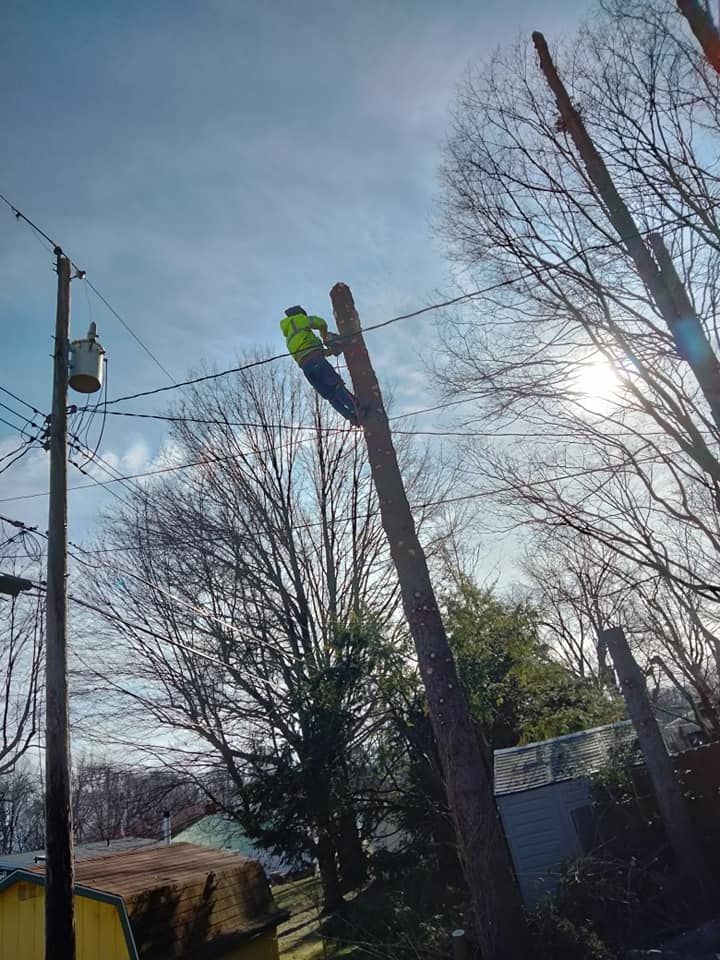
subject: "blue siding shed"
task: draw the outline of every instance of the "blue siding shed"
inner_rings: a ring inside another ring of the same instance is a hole
[[[591,846],[594,821],[592,809],[591,777],[606,765],[616,750],[637,752],[637,740],[631,722],[622,722],[527,745],[494,751],[494,786],[498,807],[525,904],[530,909],[556,889],[564,862],[581,855]]]

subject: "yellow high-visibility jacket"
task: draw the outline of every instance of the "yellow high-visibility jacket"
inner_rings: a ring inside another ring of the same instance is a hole
[[[301,365],[303,360],[312,353],[323,349],[322,341],[311,331],[318,330],[323,336],[327,334],[327,324],[322,318],[315,316],[307,316],[303,314],[296,314],[289,317],[284,317],[280,323],[281,329],[285,337],[289,353]]]

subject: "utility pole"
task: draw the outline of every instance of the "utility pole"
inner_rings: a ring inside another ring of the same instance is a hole
[[[677,777],[654,714],[643,675],[632,653],[622,628],[615,627],[603,631],[601,635],[610,653],[631,720],[635,729],[668,839],[676,858],[679,867],[691,885],[699,885],[707,897],[715,886],[708,870],[706,861],[691,820]]]
[[[413,515],[408,502],[379,385],[366,348],[350,287],[338,282],[330,292],[336,323],[344,342],[344,353],[357,399],[375,486],[378,494],[382,522],[399,579],[405,613],[416,648],[418,661],[428,700],[431,721],[441,760],[450,811],[454,822],[460,858],[472,901],[475,928],[483,960],[514,960],[527,955],[527,932],[521,899],[495,805],[491,777],[484,762],[475,728],[460,683],[430,578],[425,554],[417,536]]]
[[[575,144],[588,176],[602,200],[607,217],[635,265],[638,274],[649,291],[673,338],[678,353],[691,367],[710,409],[715,424],[720,430],[720,363],[684,288],[661,238],[657,236],[648,239],[656,256],[654,260],[627,206],[615,185],[603,158],[593,142],[580,114],[574,106],[553,62],[544,35],[534,31],[532,38],[539,57],[540,67],[555,98],[563,126]]]
[[[53,398],[49,434],[50,470],[47,577],[46,676],[46,780],[45,806],[46,828],[46,855],[45,914],[46,960],[75,960],[74,875],[71,803],[66,631],[67,623],[67,405],[71,262],[57,246],[54,250],[58,279],[54,359]]]

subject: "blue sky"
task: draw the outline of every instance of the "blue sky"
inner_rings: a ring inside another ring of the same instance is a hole
[[[436,174],[455,89],[470,64],[534,28],[552,38],[571,28],[582,11],[569,0],[547,0],[542,6],[516,0],[321,0],[130,2],[23,3],[5,0],[0,48],[0,76],[4,97],[0,190],[56,238],[177,379],[204,360],[225,368],[246,350],[282,351],[277,320],[290,302],[329,316],[328,290],[337,279],[351,283],[363,321],[369,324],[432,301],[439,291],[455,290],[431,223],[438,190]],[[0,209],[0,309],[3,336],[0,382],[44,411],[48,408],[55,281],[50,257],[29,229]],[[74,283],[72,334],[81,335],[94,318],[108,354],[111,396],[166,384],[168,380],[106,310]],[[431,322],[406,321],[374,336],[370,344],[377,369],[404,409],[432,403],[419,348],[431,342]],[[115,417],[105,435],[102,453],[125,470],[141,469],[156,456],[162,437],[159,428]],[[46,489],[46,455],[37,451],[0,478],[0,498]],[[71,532],[77,538],[90,529],[93,517],[110,499],[100,490],[71,499]],[[46,500],[0,503],[0,513],[43,525]],[[136,410],[165,410],[167,397],[137,405]],[[13,433],[0,423],[0,454],[8,447]]]

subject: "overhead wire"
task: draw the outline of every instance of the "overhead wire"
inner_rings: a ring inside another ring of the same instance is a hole
[[[0,421],[24,438],[22,442],[0,457],[0,474],[4,473],[23,458],[32,448],[35,443],[41,439],[42,427],[4,403],[0,402],[0,406],[22,421],[22,425],[15,424],[0,415]],[[36,431],[36,435],[30,435],[27,431],[27,424]]]
[[[0,475],[4,474],[4,473],[26,456],[30,451],[33,441],[31,440],[26,440],[23,444],[16,448],[4,457],[0,462],[4,464],[0,468]],[[7,459],[11,457],[13,459]],[[8,462],[3,461],[8,460]]]
[[[0,193],[0,200],[6,204],[18,221],[23,220],[42,237],[54,248],[59,247],[48,234],[15,206],[7,197]]]
[[[75,485],[68,489],[72,491],[87,489],[95,485],[106,486],[112,483],[138,480],[193,468],[231,461],[244,456],[253,456],[315,440],[316,433],[350,433],[349,428],[340,426],[319,428],[315,425],[273,423],[269,424],[247,421],[204,420],[200,418],[166,417],[162,415],[132,413],[123,411],[124,415],[183,422],[184,421],[229,427],[238,426],[249,428],[300,430],[310,431],[312,435],[256,450],[249,450],[221,456],[209,457],[147,470],[132,474],[116,476],[102,482],[94,479],[92,483]],[[530,437],[531,433],[499,433],[495,431],[448,430],[429,430],[393,428],[393,433],[400,436],[461,437]],[[463,403],[470,403],[477,398],[469,397],[458,400],[453,400],[427,408],[405,412],[388,418],[392,422]],[[33,499],[48,496],[49,490],[0,499],[0,503]]]
[[[232,454],[206,458],[149,470],[127,475],[113,475],[107,480],[102,481],[98,480],[84,470],[82,471],[91,479],[91,483],[69,486],[68,491],[76,491],[98,486],[105,487],[112,483],[131,481],[175,472],[200,466],[207,466],[217,463],[227,462],[241,458],[255,456],[275,450],[288,448],[302,443],[314,441],[316,436],[312,435],[304,438],[297,438],[291,441],[256,450],[239,451]],[[0,502],[13,502],[49,496],[49,490],[36,493],[19,495],[11,497],[0,498]],[[337,427],[337,432],[350,432]],[[145,493],[142,488],[137,485],[136,490]],[[73,436],[73,441],[77,444],[79,439]],[[102,457],[98,461],[102,463]],[[73,462],[73,466],[79,466]]]
[[[534,279],[540,271],[562,270],[575,260],[586,256],[591,253],[617,247],[625,249],[622,239],[618,239],[578,250],[574,253],[553,263],[547,263],[523,272],[514,277],[501,280],[469,292],[437,302],[432,303],[412,311],[394,316],[383,321],[360,327],[356,333],[337,336],[336,342],[349,341],[355,336],[381,329],[400,321],[413,318],[434,311],[463,303],[503,288],[510,287],[525,280]],[[183,388],[238,373],[287,358],[289,354],[286,350],[281,353],[229,368],[225,370],[192,378],[165,386],[146,390],[114,398],[108,401],[110,405],[159,394],[178,388]],[[663,224],[663,228],[675,225],[687,225],[687,217],[679,217]],[[658,227],[638,231],[642,235],[658,232]]]
[[[411,510],[415,511],[467,502],[485,498],[489,498],[514,491],[516,487],[511,484],[497,488],[435,499],[410,504]],[[597,471],[584,466],[578,473],[569,472],[533,481],[535,486],[544,485],[575,479],[579,475],[585,476]],[[85,552],[94,554],[124,552],[134,552],[145,548],[144,547],[127,545],[104,548],[83,548]],[[324,520],[293,523],[293,530],[305,530],[323,526]],[[173,540],[173,546],[198,546],[200,541],[195,537],[187,540]],[[351,522],[356,518],[350,514],[333,518],[335,522]],[[364,511],[363,517],[379,516],[381,512],[379,506],[373,510]],[[104,486],[106,481],[96,481],[97,485]],[[212,538],[206,542],[219,542],[217,538]],[[645,460],[652,461],[653,457],[648,456]],[[18,498],[6,498],[3,502]],[[601,471],[607,468],[597,468]]]
[[[136,392],[111,399],[107,402],[110,405],[156,395],[172,390],[195,385],[242,372],[288,358],[290,354],[286,350],[281,353],[259,359],[220,371],[192,378],[169,385]],[[535,274],[531,272],[517,277],[500,281],[480,289],[440,302],[431,304],[411,312],[395,316],[380,322],[359,328],[357,334],[362,334],[386,327],[391,324],[479,297],[495,290],[512,285],[525,279],[531,279]],[[351,340],[354,335],[338,335],[337,341]],[[561,263],[557,267],[565,266],[567,264]]]
[[[16,394],[4,387],[0,386],[0,391],[6,394],[16,401],[29,408],[36,416],[46,416],[41,411],[27,401],[20,397]]]
[[[524,272],[513,278],[507,278],[478,289],[395,316],[371,325],[360,327],[357,333],[365,333],[386,327],[396,322],[416,317],[429,312],[466,302],[495,291],[535,277],[540,269],[547,271],[564,269],[574,260],[608,248],[625,246],[621,238],[579,250],[555,263],[548,263]],[[287,351],[211,374],[177,382],[119,313],[90,281],[85,278],[90,288],[171,381],[170,385],[138,392],[104,401],[107,406],[205,382],[284,359],[289,356]],[[49,236],[24,214],[1,193],[0,198],[17,218],[25,221],[52,245],[56,246]],[[662,224],[663,228],[677,224],[687,225],[687,217],[682,216]],[[638,231],[641,235],[657,232],[659,226]],[[339,335],[338,341],[352,340],[353,335]]]
[[[18,432],[24,441],[0,457],[0,475],[4,473],[29,453],[35,443],[40,440],[44,425],[35,424],[34,420],[35,416],[43,417],[44,423],[47,423],[47,417],[30,403],[6,388],[0,386],[0,390],[18,403],[28,408],[32,414],[32,419],[4,402],[0,401],[0,407],[22,422],[22,427],[12,423],[3,417],[0,417],[0,422]],[[28,427],[37,432],[32,436],[27,431]]]
[[[100,562],[105,568],[132,578],[162,594],[178,606],[219,624],[232,633],[239,633],[238,627],[213,613],[178,597],[155,582],[141,576],[136,572],[115,564],[112,565]],[[40,531],[36,526],[30,526],[20,521],[0,515],[0,521],[20,529],[16,536],[29,533],[47,538],[47,532]],[[83,547],[69,540],[68,556],[87,568],[94,569],[94,564],[77,555],[73,550],[86,554],[90,553]],[[273,644],[265,639],[262,645],[278,652],[284,657],[299,663],[305,660]],[[159,634],[153,634],[156,638],[173,645],[178,645],[170,639]],[[124,624],[133,629],[138,629],[137,625],[122,620]],[[200,652],[182,644],[184,649],[191,650],[198,655],[204,655]],[[107,611],[92,607],[103,616],[108,616]],[[215,660],[221,665],[228,667],[221,660]],[[75,598],[68,596],[76,602],[82,602]],[[40,584],[34,584],[37,588]]]
[[[103,440],[107,419],[108,378],[108,367],[106,358],[103,357],[104,369],[104,401],[101,425],[97,441],[92,452],[82,464],[85,466],[92,461],[97,459],[99,450]],[[89,447],[89,426],[85,436],[85,444]]]
[[[92,282],[86,278],[85,281],[90,289],[131,336],[156,365],[172,383],[174,387],[177,386],[176,380],[158,358],[150,349],[147,345],[135,332],[129,324]]]
[[[22,426],[18,427],[16,424],[15,429],[19,431],[21,435],[27,436],[27,426],[36,431],[42,430],[42,426],[35,423],[34,420],[27,417],[10,406],[1,401],[0,402],[0,407],[18,419],[22,422]],[[7,424],[7,420],[3,422]]]
[[[84,280],[92,291],[110,312],[121,324],[137,343],[163,373],[174,385],[175,381],[170,373],[142,339],[93,283],[87,278],[86,271],[79,269],[77,265],[48,234],[26,215],[4,195],[0,192],[0,200],[6,204],[18,221],[22,220],[46,240],[53,250],[63,252],[77,272]]]

